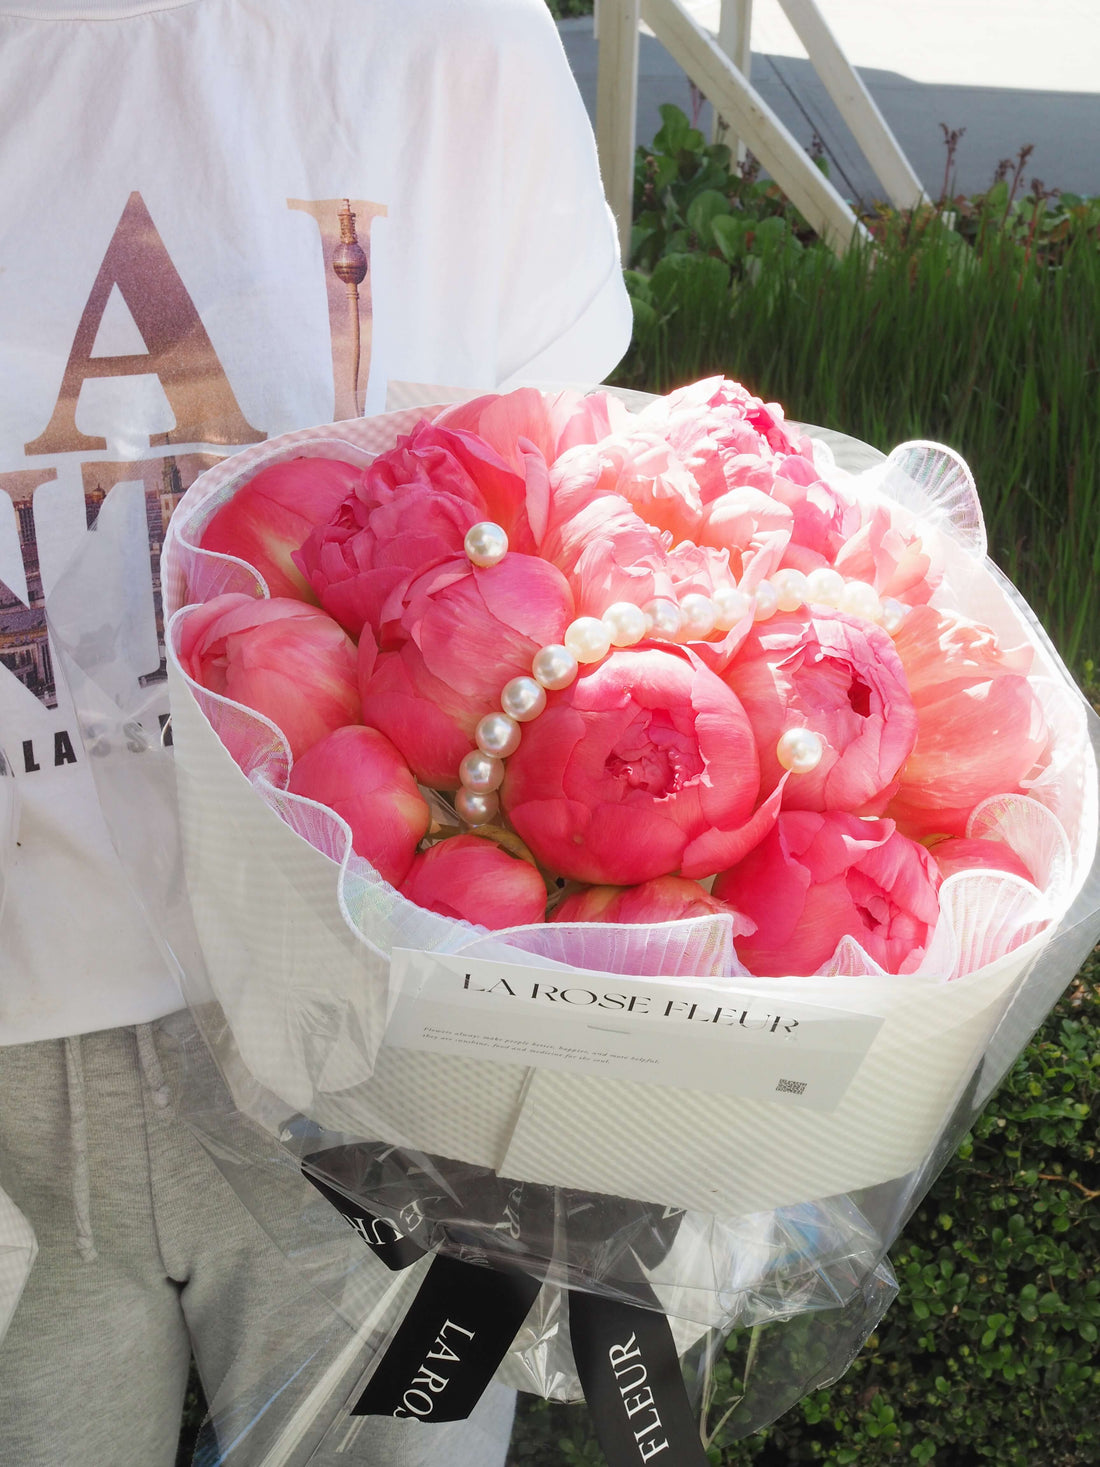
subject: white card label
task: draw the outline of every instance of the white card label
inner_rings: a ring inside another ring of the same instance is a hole
[[[828,1112],[838,1105],[882,1024],[879,1017],[802,1003],[771,1003],[763,996],[703,981],[636,978],[394,949],[391,970],[397,999],[383,1043],[389,1047],[437,1052],[535,1068],[579,1071],[663,1086],[772,1100]]]

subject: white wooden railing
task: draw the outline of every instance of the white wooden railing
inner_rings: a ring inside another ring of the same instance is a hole
[[[596,0],[596,31],[599,46],[596,131],[605,188],[618,221],[624,261],[628,258],[632,205],[637,94],[639,25],[643,21],[714,107],[739,155],[750,149],[811,226],[840,255],[863,230],[852,209],[749,82],[752,0],[721,0],[716,33],[702,26],[692,13],[714,8],[684,0]],[[859,75],[847,60],[815,0],[779,0],[823,83],[893,204],[904,209],[926,200],[920,181]]]

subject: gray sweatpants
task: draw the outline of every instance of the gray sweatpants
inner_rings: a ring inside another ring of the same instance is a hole
[[[317,1446],[370,1358],[348,1350],[351,1332],[261,1230],[178,1112],[176,1096],[182,1049],[197,1043],[189,1016],[175,1015],[157,1025],[105,1031],[72,1040],[0,1048],[0,1183],[35,1228],[40,1251],[8,1334],[0,1346],[0,1467],[170,1467],[174,1463],[190,1356],[193,1349],[208,1401],[236,1405],[223,1419],[220,1448],[229,1467],[297,1467],[306,1462],[332,1467],[501,1467],[506,1453],[515,1396],[494,1384],[469,1421],[445,1426],[367,1418],[348,1452]],[[328,1403],[303,1440],[286,1456],[287,1422],[297,1423],[303,1400]]]

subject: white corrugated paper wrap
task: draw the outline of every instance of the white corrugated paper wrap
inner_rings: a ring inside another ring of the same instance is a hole
[[[188,682],[174,649],[186,605],[231,589],[267,594],[251,567],[195,548],[203,526],[218,505],[262,466],[306,453],[368,461],[424,414],[417,409],[298,433],[246,451],[206,472],[187,493],[171,522],[163,565],[166,611],[176,613],[169,632],[169,676],[183,850],[191,903],[211,983],[248,1072],[287,1105],[330,1129],[491,1167],[506,1177],[642,1199],[732,1217],[848,1192],[906,1175],[921,1165],[964,1089],[1005,1006],[1076,894],[1093,860],[1097,822],[1096,772],[1083,706],[1067,674],[1010,587],[984,561],[984,536],[972,482],[961,460],[934,445],[906,445],[848,487],[888,496],[919,516],[945,557],[948,583],[969,614],[1011,644],[1027,639],[1035,648],[1034,677],[1059,736],[1056,757],[1032,796],[989,801],[976,813],[971,834],[1000,833],[1026,855],[1044,890],[1009,876],[966,872],[943,883],[941,924],[918,974],[883,975],[853,946],[837,953],[849,973],[755,980],[734,964],[727,918],[709,918],[646,931],[556,924],[493,935],[415,909],[350,852],[348,829],[335,815],[284,791],[290,760],[277,728]],[[388,956],[395,946],[579,969],[728,983],[771,1004],[802,1002],[879,1017],[883,1023],[838,1107],[830,1114],[771,1101],[645,1085],[626,1080],[381,1047],[392,1003]],[[257,753],[248,777],[234,763],[214,729],[223,720],[252,722]]]

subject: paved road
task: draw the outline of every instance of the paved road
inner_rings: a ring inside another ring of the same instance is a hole
[[[822,0],[822,9],[931,195],[938,196],[944,184],[945,152],[940,124],[964,130],[955,159],[954,189],[971,193],[988,186],[999,159],[1013,156],[1024,143],[1033,145],[1024,180],[1086,195],[1100,194],[1100,0],[904,0]],[[882,192],[774,0],[755,0],[752,81],[762,96],[804,146],[816,130],[825,142],[833,181],[848,198],[871,201]],[[638,139],[648,141],[660,125],[659,104],[673,101],[690,115],[693,100],[686,77],[652,36],[641,36]],[[560,22],[561,34],[585,102],[594,116],[597,53],[590,17]],[[717,7],[702,0],[688,0],[702,21]],[[709,129],[710,108],[704,105],[700,124]]]

